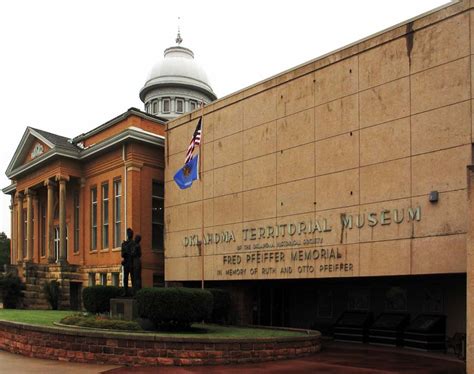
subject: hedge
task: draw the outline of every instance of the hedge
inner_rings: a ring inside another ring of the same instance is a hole
[[[110,311],[110,299],[122,296],[124,291],[121,288],[113,286],[106,286],[98,285],[84,288],[83,293],[83,303],[86,310],[91,313],[105,313]]]
[[[58,310],[61,291],[59,282],[56,280],[52,280],[52,281],[44,283],[43,290],[45,294],[46,298],[52,309],[53,310]]]
[[[213,304],[213,298],[212,293],[206,290],[178,287],[171,288],[144,288],[137,292],[136,297],[139,317],[151,320],[158,329],[182,329],[189,328],[192,323],[202,321],[209,318],[211,316]]]
[[[18,307],[23,295],[22,291],[26,288],[19,277],[12,274],[8,273],[5,275],[0,274],[0,298],[3,303],[3,308],[8,309],[15,309]]]

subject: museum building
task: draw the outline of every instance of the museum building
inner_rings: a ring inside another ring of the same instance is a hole
[[[348,312],[365,312],[374,318],[385,313],[404,314],[413,321],[419,315],[429,316],[418,327],[425,328],[438,323],[433,316],[442,316],[446,327],[446,336],[468,333],[468,359],[474,356],[472,213],[473,163],[472,64],[474,10],[468,1],[459,0],[220,99],[198,110],[168,122],[165,176],[165,280],[186,285],[225,288],[232,291],[236,322],[311,328],[329,331],[342,314]],[[187,147],[201,115],[200,178],[188,189],[180,190],[172,179],[182,166]]]
[[[62,291],[61,308],[81,309],[81,292],[84,286],[98,284],[121,285],[121,246],[129,226],[142,237],[142,285],[147,286],[164,286],[164,161],[165,125],[168,120],[195,109],[200,103],[208,103],[216,99],[205,72],[195,60],[192,50],[181,46],[182,39],[178,32],[176,45],[164,50],[164,58],[156,63],[140,92],[140,98],[144,103],[145,111],[133,108],[88,132],[72,138],[61,136],[31,127],[27,128],[6,171],[12,183],[2,191],[11,195],[11,263],[26,283],[25,306],[31,308],[49,308],[43,293],[43,284],[52,279],[59,279]]]

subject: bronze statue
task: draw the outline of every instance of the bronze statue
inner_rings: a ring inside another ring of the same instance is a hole
[[[127,297],[129,294],[128,287],[129,275],[131,278],[133,294],[141,288],[141,244],[140,246],[141,236],[138,234],[134,241],[133,236],[134,234],[132,228],[127,228],[127,240],[123,241],[121,248],[122,264],[124,272],[124,277],[123,281],[125,293]]]
[[[132,255],[133,261],[133,270],[132,281],[133,289],[134,293],[141,289],[142,285],[141,284],[141,243],[140,245],[141,239],[141,235],[137,234],[135,237],[135,244]]]

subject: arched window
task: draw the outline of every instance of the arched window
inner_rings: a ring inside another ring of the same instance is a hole
[[[154,114],[158,113],[158,104],[157,100],[154,100],[152,103],[152,114]]]

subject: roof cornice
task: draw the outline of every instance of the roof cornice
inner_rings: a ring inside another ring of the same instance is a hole
[[[97,153],[105,150],[110,147],[121,143],[128,140],[135,140],[159,146],[164,147],[165,137],[147,132],[137,128],[132,127],[125,130],[118,134],[114,136],[109,138],[102,142],[94,145],[82,151],[78,159],[82,160],[87,158]]]
[[[112,119],[101,125],[87,132],[77,136],[72,139],[72,143],[76,144],[116,124],[120,122],[125,120],[132,115],[135,115],[143,119],[149,120],[164,125],[167,121],[166,119],[143,112],[137,108],[131,107],[125,112]]]
[[[6,173],[8,178],[12,179],[28,171],[33,169],[48,160],[58,157],[65,157],[80,161],[105,150],[116,145],[129,140],[134,140],[150,144],[157,146],[164,147],[165,141],[165,137],[145,131],[139,128],[130,127],[118,134],[77,153],[60,147],[57,147],[46,152],[32,161]]]
[[[10,194],[15,191],[16,191],[17,184],[16,183],[12,183],[12,184],[2,189],[2,192],[5,194]]]

